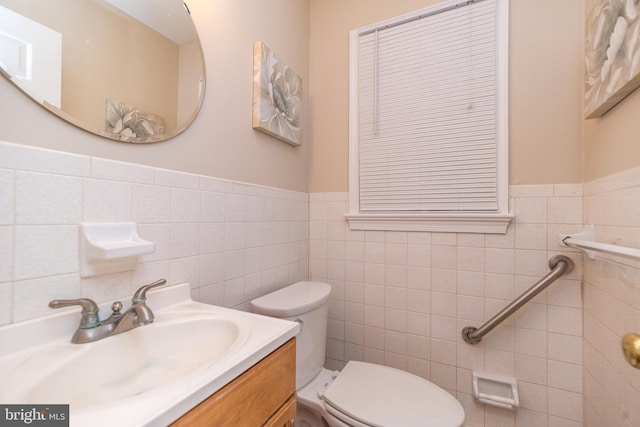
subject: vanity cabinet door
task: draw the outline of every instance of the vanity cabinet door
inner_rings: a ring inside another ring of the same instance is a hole
[[[296,399],[293,395],[263,427],[293,427],[296,417]]]
[[[275,420],[274,414],[280,414],[280,410],[292,400],[295,404],[295,338],[293,338],[228,384],[195,407],[173,423],[171,427],[257,427],[265,425],[274,426],[278,424],[267,424]]]

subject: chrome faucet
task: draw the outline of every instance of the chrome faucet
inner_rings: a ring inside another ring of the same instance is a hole
[[[80,324],[71,339],[71,343],[86,343],[95,341],[133,329],[153,322],[154,318],[153,312],[146,304],[146,293],[151,289],[166,284],[166,279],[161,279],[150,284],[140,287],[133,295],[131,306],[126,311],[121,312],[123,306],[120,301],[116,301],[111,305],[112,313],[106,320],[100,320],[98,312],[99,308],[93,300],[86,298],[67,300],[54,300],[49,303],[49,307],[56,308],[78,305],[82,307]]]

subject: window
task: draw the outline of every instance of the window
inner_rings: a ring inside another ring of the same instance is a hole
[[[403,230],[504,233],[511,218],[508,212],[507,34],[508,21],[507,0],[474,0],[461,2],[450,1],[400,17],[352,31],[350,36],[350,188],[348,220],[352,229]]]

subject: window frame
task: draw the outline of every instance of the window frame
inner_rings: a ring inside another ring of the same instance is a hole
[[[443,12],[459,5],[466,5],[468,1],[450,0],[417,11],[356,29],[350,32],[349,75],[349,211],[345,216],[352,230],[429,231],[444,232],[491,233],[505,234],[513,215],[509,213],[508,138],[508,47],[509,21],[508,0],[496,0],[497,8],[497,76],[496,109],[497,127],[496,131],[497,165],[497,191],[498,210],[490,212],[476,212],[472,211],[456,212],[451,211],[410,213],[361,213],[360,208],[359,180],[358,83],[358,46],[360,35],[422,16]]]

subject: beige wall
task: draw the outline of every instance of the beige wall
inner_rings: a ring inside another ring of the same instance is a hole
[[[511,184],[582,183],[582,90],[583,2],[579,0],[564,1],[542,0],[519,0],[510,2],[510,170]],[[353,0],[346,2],[339,0],[311,0],[310,72],[313,124],[310,137],[312,148],[309,186],[311,191],[346,191],[348,187],[348,32],[352,29],[437,3],[437,0]]]
[[[357,27],[434,4],[438,0],[351,0],[347,2],[336,0],[277,0],[264,4],[247,0],[192,0],[190,6],[201,37],[207,65],[207,91],[200,115],[188,130],[169,141],[152,145],[136,146],[108,141],[70,126],[35,105],[4,79],[0,79],[1,140],[114,159],[296,190],[321,191],[347,191],[348,177],[348,31]],[[582,117],[584,12],[595,0],[575,0],[559,2],[550,0],[520,0],[510,2],[510,172],[512,184],[574,183],[592,180],[637,165],[640,149],[634,138],[640,131],[640,120],[631,120],[640,105],[640,93],[633,94],[602,118],[584,121]],[[309,109],[304,118],[308,136],[301,147],[292,147],[251,129],[251,86],[252,42],[262,40],[294,67],[303,78],[305,100]]]
[[[309,5],[307,1],[293,0],[271,0],[267,3],[250,0],[190,0],[189,5],[200,36],[204,51],[207,71],[207,90],[200,114],[189,129],[169,141],[147,145],[134,145],[115,142],[95,136],[69,125],[36,105],[5,79],[0,79],[0,114],[2,121],[0,128],[0,140],[164,168],[301,191],[307,191],[308,145],[305,137],[301,147],[294,147],[251,129],[253,45],[254,40],[262,40],[302,77],[304,86],[308,83],[309,19]],[[308,115],[304,114],[304,126],[308,127]]]
[[[640,91],[635,91],[601,118],[585,120],[585,181],[590,181],[632,168],[640,165],[640,145],[638,137],[640,133],[640,120],[638,114],[640,110]],[[591,11],[596,3],[596,0],[585,0],[587,14]]]
[[[639,115],[640,109],[640,92],[636,91],[602,117],[585,121],[585,182],[600,178],[635,167],[640,165],[640,119]]]

